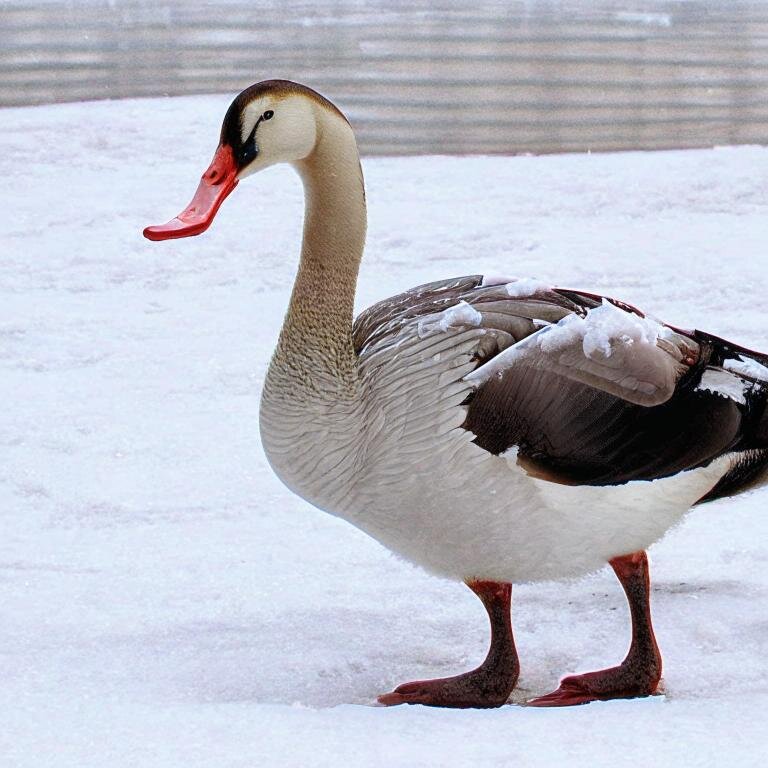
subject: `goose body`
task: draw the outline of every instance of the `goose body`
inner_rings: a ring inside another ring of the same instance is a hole
[[[261,418],[263,443],[272,467],[289,488],[322,509],[346,519],[400,555],[438,575],[463,581],[479,578],[515,582],[572,577],[598,569],[615,556],[649,547],[736,468],[751,463],[755,478],[768,463],[768,446],[748,440],[752,415],[764,411],[768,370],[746,351],[729,348],[734,367],[752,371],[754,378],[699,360],[707,345],[659,325],[680,354],[696,354],[696,364],[681,367],[671,398],[654,408],[622,400],[619,396],[552,372],[547,356],[562,352],[535,349],[537,357],[525,364],[523,377],[502,359],[520,357],[519,349],[533,348],[536,333],[552,335],[596,309],[631,330],[636,317],[611,304],[598,304],[588,296],[539,288],[528,297],[509,296],[517,281],[484,286],[481,275],[427,285],[386,301],[362,314],[353,327],[360,390],[346,402],[336,397],[310,404],[298,390],[273,386],[275,361],[265,384]],[[645,454],[638,456],[638,423],[656,431],[643,436]],[[607,342],[616,348],[607,359],[624,351],[619,334]],[[705,352],[727,365],[722,348]],[[505,410],[502,428],[487,417]],[[662,364],[675,356],[656,347]],[[709,376],[715,376],[715,387],[704,389]],[[511,388],[515,394],[506,405],[501,404]]]
[[[551,288],[532,281],[468,275],[421,286],[374,305],[353,322],[354,295],[366,226],[364,185],[352,128],[338,110],[315,92],[288,81],[268,81],[248,88],[234,101],[224,120],[219,148],[189,208],[168,224],[144,230],[151,240],[201,233],[238,180],[276,162],[291,162],[305,183],[306,211],[301,260],[288,311],[263,388],[260,423],[265,452],[275,472],[290,489],[324,511],[346,519],[401,556],[438,575],[466,582],[485,601],[495,637],[485,665],[461,677],[405,686],[382,701],[489,707],[503,702],[517,675],[505,584],[572,577],[612,564],[630,598],[639,657],[654,671],[645,687],[654,688],[662,670],[647,611],[647,566],[641,552],[657,540],[696,503],[768,481],[768,357],[704,333],[671,328],[618,301],[577,291]],[[581,703],[561,692],[543,703]]]

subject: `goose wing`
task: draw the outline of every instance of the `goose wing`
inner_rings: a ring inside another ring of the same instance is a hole
[[[559,483],[604,485],[661,478],[708,463],[725,453],[768,449],[768,430],[764,424],[768,394],[768,359],[710,335],[676,330],[650,319],[631,306],[593,294],[548,288],[532,281],[494,281],[472,276],[420,286],[371,308],[358,319],[354,332],[356,349],[362,356],[410,328],[420,336],[453,339],[466,346],[470,327],[475,329],[473,365],[462,381],[469,385],[463,428],[473,434],[475,443],[492,454],[516,453],[518,463],[537,476]],[[768,463],[768,450],[758,455]]]

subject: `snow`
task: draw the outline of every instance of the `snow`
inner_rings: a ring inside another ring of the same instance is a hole
[[[601,304],[585,313],[584,317],[574,314],[567,314],[555,324],[543,323],[539,330],[506,349],[467,375],[465,379],[478,385],[494,376],[501,377],[507,369],[520,365],[534,365],[576,381],[587,382],[639,404],[650,405],[664,402],[685,368],[678,363],[683,355],[674,342],[675,332],[662,326],[655,320],[625,310],[604,299]],[[667,348],[663,352],[657,341],[663,338]]]
[[[186,204],[214,150],[228,96],[3,110],[0,125],[0,165],[5,183],[0,241],[0,395],[5,406],[0,424],[0,602],[3,618],[0,634],[0,764],[9,768],[313,766],[614,766],[617,760],[652,760],[657,766],[761,765],[768,717],[768,493],[766,489],[701,507],[651,551],[655,622],[665,661],[665,696],[560,710],[535,710],[512,706],[489,712],[374,707],[375,696],[406,680],[457,673],[478,662],[486,651],[487,627],[482,605],[465,588],[427,576],[398,560],[354,528],[297,500],[272,476],[260,449],[257,426],[259,390],[288,299],[301,230],[302,200],[298,178],[282,167],[241,183],[204,237],[156,244],[140,237],[144,225],[167,220]],[[364,160],[371,220],[360,282],[359,307],[414,285],[461,274],[531,274],[551,284],[614,295],[678,326],[698,326],[753,349],[767,348],[765,220],[768,212],[768,151],[760,146],[705,151],[509,158],[421,158]],[[514,619],[523,672],[514,703],[551,690],[563,674],[615,664],[627,649],[628,617],[621,591],[608,569],[578,582],[514,587]]]
[[[515,298],[526,298],[532,296],[540,291],[547,291],[552,287],[535,278],[520,278],[513,281],[507,282],[505,287],[509,296]]]
[[[761,381],[768,381],[768,368],[749,357],[739,356],[739,358],[726,360],[723,365],[725,369],[744,376]]]
[[[661,331],[661,326],[656,322],[623,310],[609,302],[604,300],[600,306],[588,310],[584,318],[574,315],[568,315],[556,324],[540,331],[536,336],[539,347],[547,354],[554,354],[571,345],[576,339],[581,341],[584,355],[589,359],[600,360],[611,357],[618,347],[631,347],[636,344],[655,345]]]
[[[707,391],[721,396],[725,398],[729,398],[742,405],[746,404],[746,392],[752,387],[738,377],[731,374],[724,370],[715,368],[708,368],[704,372],[696,389]]]
[[[444,333],[451,329],[469,326],[479,326],[483,320],[481,314],[465,301],[461,300],[457,304],[442,311],[418,320],[417,333],[421,339],[439,333]]]

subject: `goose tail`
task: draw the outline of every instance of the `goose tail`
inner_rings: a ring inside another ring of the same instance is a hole
[[[733,453],[733,463],[728,471],[712,489],[698,503],[709,501],[768,484],[768,386],[755,392],[749,404],[752,414],[738,450]]]

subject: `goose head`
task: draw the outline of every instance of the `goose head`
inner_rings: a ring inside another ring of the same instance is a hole
[[[210,165],[203,175],[192,201],[180,214],[165,224],[146,227],[143,235],[151,240],[163,240],[198,235],[208,228],[225,198],[232,192],[240,180],[277,163],[297,164],[309,157],[314,151],[323,117],[331,112],[346,122],[345,118],[329,101],[308,87],[286,80],[268,80],[253,85],[241,92],[234,100],[227,111],[223,121],[219,144]]]

